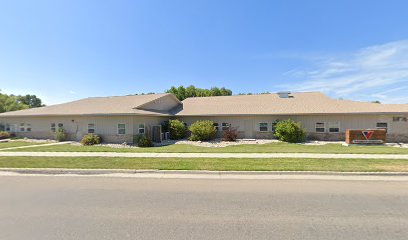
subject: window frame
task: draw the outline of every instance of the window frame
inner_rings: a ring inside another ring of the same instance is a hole
[[[117,134],[120,135],[125,135],[126,133],[126,123],[118,123],[117,126]],[[123,125],[123,128],[122,128],[118,125]],[[119,131],[121,130],[125,131],[122,133]]]
[[[96,124],[94,123],[88,123],[87,126],[87,134],[95,134],[96,132]],[[89,132],[90,129],[93,129],[93,132]],[[90,125],[93,125],[93,128],[90,128]]]
[[[388,122],[376,122],[376,129],[384,129],[386,132],[387,133],[389,129],[389,125]],[[384,124],[387,126],[385,127],[379,127],[378,124]]]
[[[222,122],[221,127],[222,131],[228,131],[230,128],[230,123],[224,122]]]
[[[261,132],[268,132],[269,130],[269,126],[268,122],[259,122],[258,125],[258,131]],[[262,127],[266,127],[266,130],[261,130]],[[266,126],[261,126],[261,124],[266,124]]]
[[[26,132],[31,132],[32,129],[31,124],[27,123],[26,124]]]
[[[325,133],[326,131],[326,123],[324,122],[316,122],[315,125],[315,132],[318,133]],[[323,127],[318,127],[318,124],[323,124]],[[323,129],[323,131],[319,131],[316,129]]]
[[[56,128],[57,130],[56,125],[57,127],[56,123],[52,123],[51,122],[50,127],[51,132],[56,132]]]
[[[146,134],[146,124],[144,123],[139,123],[138,126],[138,134],[144,134],[142,135]],[[143,129],[143,132],[139,131],[142,129]],[[140,126],[143,125],[143,127]]]
[[[327,127],[329,133],[340,133],[341,131],[340,122],[338,121],[336,122],[329,122],[327,123],[328,127],[328,129]],[[335,124],[338,126],[336,127],[332,127],[331,124]],[[338,129],[338,131],[331,131],[331,129]]]
[[[20,123],[19,126],[19,132],[25,132],[25,123]]]
[[[218,122],[214,122],[213,125],[217,132],[218,132],[220,128],[219,127],[219,123]]]

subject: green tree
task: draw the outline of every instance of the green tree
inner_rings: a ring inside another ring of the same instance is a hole
[[[21,102],[21,103],[29,106],[29,108],[40,107],[45,106],[42,104],[42,100],[35,95],[34,95],[26,94],[28,95],[21,96],[17,96],[18,101]]]
[[[178,87],[173,86],[165,92],[174,94],[180,101],[190,97],[198,97],[219,96],[228,96],[232,95],[232,91],[230,89],[226,89],[225,87],[220,88],[216,87],[212,87],[211,89],[207,89],[197,88],[195,86],[191,85],[186,88],[182,85]]]
[[[17,97],[13,95],[9,95],[0,93],[0,113],[4,112],[20,110],[29,108],[29,106],[20,102]]]

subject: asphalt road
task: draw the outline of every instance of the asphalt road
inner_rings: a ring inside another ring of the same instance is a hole
[[[408,182],[359,181],[283,180],[220,180],[154,179],[79,177],[30,177],[0,177],[0,240],[24,239],[37,240],[56,239],[205,239],[368,239],[408,239]]]

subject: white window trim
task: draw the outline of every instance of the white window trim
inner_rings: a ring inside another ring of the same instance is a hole
[[[26,132],[31,132],[32,131],[32,127],[31,124],[27,123],[25,125],[26,127],[25,128]],[[29,129],[31,130],[28,130]]]
[[[226,131],[230,129],[231,125],[230,123],[226,122],[222,122],[221,125],[221,129],[222,131]],[[228,128],[224,130],[224,127]],[[227,124],[225,127],[224,124]]]
[[[375,124],[376,129],[385,129],[386,131],[387,134],[390,130],[390,126],[391,124],[389,122],[376,122],[376,126]],[[379,123],[386,123],[387,125],[387,127],[386,128],[382,127],[377,127],[377,124]]]
[[[96,134],[97,131],[97,127],[96,123],[87,123],[87,134]],[[93,124],[94,125],[94,129],[93,127],[94,130],[94,133],[89,133],[89,124]]]
[[[269,132],[269,123],[268,122],[259,122],[258,125],[258,131],[261,132]],[[260,127],[261,129],[261,123],[265,124],[266,123],[266,126],[267,130],[265,131],[261,131]]]
[[[144,123],[139,123],[138,126],[138,134],[146,134],[146,124]],[[140,133],[140,129],[143,129],[143,133]],[[143,124],[143,128],[140,128],[140,125]]]
[[[315,125],[315,132],[317,133],[325,133],[327,131],[326,124],[327,126],[326,122],[316,122]],[[324,131],[322,132],[318,132],[317,129],[318,128],[323,128],[321,127],[317,127],[317,124],[319,124],[322,123],[323,125],[323,127]]]
[[[18,131],[21,132],[25,132],[26,127],[25,129],[25,123],[20,123],[18,127]],[[22,129],[24,130],[21,130]]]
[[[117,134],[120,135],[126,135],[126,124],[127,123],[117,123]],[[119,133],[119,131],[120,129],[124,129],[125,131],[125,133]],[[119,128],[119,124],[120,125],[123,124],[125,127],[123,128]]]
[[[327,125],[328,125],[327,130],[329,133],[340,133],[341,131],[341,124],[338,120],[337,122],[328,122]],[[337,123],[339,131],[337,132],[331,132],[330,129],[330,123]]]

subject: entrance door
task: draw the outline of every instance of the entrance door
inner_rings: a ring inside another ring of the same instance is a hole
[[[253,121],[251,120],[245,120],[244,128],[245,130],[245,138],[251,138],[255,137],[253,135]]]
[[[152,140],[153,142],[160,143],[162,139],[161,138],[161,127],[160,125],[158,126],[152,126]]]

